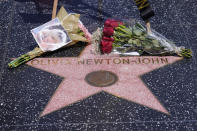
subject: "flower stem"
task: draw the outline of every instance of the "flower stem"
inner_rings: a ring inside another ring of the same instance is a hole
[[[10,68],[14,68],[17,67],[22,64],[25,63],[30,60],[43,54],[44,53],[40,48],[36,47],[34,50],[23,55],[22,55],[16,59],[10,62],[8,65]]]
[[[120,27],[116,27],[115,30],[118,31],[122,32],[128,35],[129,36],[132,34],[130,33],[124,29]]]
[[[192,57],[192,53],[191,49],[182,49],[180,53],[180,55],[186,58],[191,58]]]

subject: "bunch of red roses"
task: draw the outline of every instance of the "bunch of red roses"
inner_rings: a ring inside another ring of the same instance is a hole
[[[102,39],[101,42],[101,47],[102,53],[105,53],[103,54],[108,53],[106,54],[111,53],[113,45],[114,39],[112,36],[113,36],[115,28],[119,26],[119,25],[123,25],[124,24],[120,21],[115,20],[111,19],[107,19],[105,22],[104,26]]]
[[[134,25],[130,26],[125,23],[124,24],[120,21],[115,20],[111,19],[109,19],[105,21],[105,22],[103,30],[102,39],[100,44],[102,53],[105,54],[111,53],[113,48],[113,52],[116,54],[137,55],[142,55],[143,53],[147,53],[151,55],[159,55],[172,54],[176,53],[177,55],[182,56],[186,58],[191,58],[192,56],[192,52],[190,49],[186,49],[182,47],[178,47],[175,45],[170,41],[155,31],[150,34],[149,34],[144,26],[137,22]]]

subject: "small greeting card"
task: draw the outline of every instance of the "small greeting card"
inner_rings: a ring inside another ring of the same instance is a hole
[[[56,18],[52,20],[43,25],[40,26],[36,28],[31,30],[32,35],[33,33],[34,38],[38,44],[39,46],[44,52],[57,50],[58,49],[66,45],[72,41],[69,37],[68,33],[66,31],[61,24],[60,20],[57,18]]]

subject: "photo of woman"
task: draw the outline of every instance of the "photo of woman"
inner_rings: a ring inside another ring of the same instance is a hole
[[[71,40],[68,35],[68,34],[59,21],[59,19],[57,18],[39,27],[34,29],[31,31],[36,41],[41,49],[46,52],[47,51],[53,51],[58,49],[66,45],[71,42]]]

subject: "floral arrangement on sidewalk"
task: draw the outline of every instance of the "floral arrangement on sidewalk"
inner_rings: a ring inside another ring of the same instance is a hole
[[[17,67],[22,64],[27,62],[36,57],[38,57],[48,52],[57,50],[57,49],[70,46],[75,44],[79,42],[79,41],[84,42],[89,42],[90,40],[90,38],[88,38],[90,35],[87,30],[84,26],[80,20],[80,14],[74,14],[76,13],[68,14],[64,8],[63,6],[59,11],[57,15],[57,19],[61,22],[62,27],[68,34],[70,41],[65,45],[61,45],[63,46],[58,45],[58,48],[57,48],[53,50],[44,50],[40,47],[37,47],[33,50],[27,53],[22,55],[9,63],[8,65],[10,68],[14,68]],[[54,43],[50,44],[52,45],[53,44],[54,46]],[[52,34],[51,32],[50,36]]]
[[[153,30],[149,33],[144,26],[137,22],[133,22],[133,21],[123,23],[123,22],[117,20],[111,19],[109,19],[105,21],[103,29],[99,28],[96,32],[93,33],[92,39],[92,43],[96,49],[95,48],[95,52],[98,54],[115,54],[132,56],[133,55],[141,55],[145,54],[152,55],[173,55],[175,54],[182,57],[188,58],[192,57],[192,51],[189,49],[185,49],[185,47],[178,47],[172,42],[157,32]],[[97,50],[100,49],[100,51]]]

